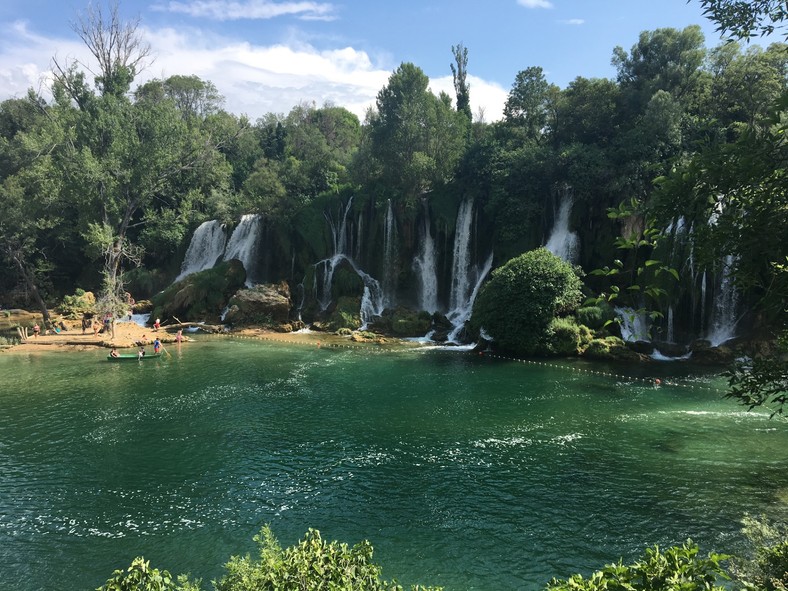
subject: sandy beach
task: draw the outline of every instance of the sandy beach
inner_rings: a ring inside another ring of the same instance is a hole
[[[150,349],[154,339],[158,337],[165,346],[176,342],[176,329],[164,325],[156,332],[150,327],[145,327],[133,322],[123,321],[116,322],[114,339],[110,334],[94,335],[92,330],[86,330],[83,335],[80,321],[62,320],[68,329],[59,333],[41,334],[36,337],[31,335],[27,340],[13,346],[0,348],[0,354],[28,353],[35,351],[81,351],[99,347],[125,349],[138,347],[144,341]],[[382,345],[395,346],[418,346],[413,343],[396,339],[380,339],[376,341],[358,341],[348,337],[316,331],[304,331],[284,333],[260,328],[239,329],[224,334],[237,338],[261,339],[267,341],[286,342],[319,346],[378,346]],[[182,342],[187,343],[195,341],[185,332],[182,336]]]
[[[114,339],[111,334],[101,333],[95,336],[91,329],[86,330],[83,335],[80,320],[62,320],[67,329],[59,333],[41,334],[37,336],[32,336],[32,330],[28,339],[17,345],[0,349],[0,353],[7,354],[17,352],[64,350],[72,350],[76,351],[99,347],[109,348],[116,347],[120,349],[136,347],[145,341],[149,348],[156,337],[164,344],[176,342],[176,334],[168,332],[165,326],[155,333],[152,328],[141,326],[137,323],[126,321],[119,321],[115,323]],[[183,335],[184,342],[188,341],[190,337]]]

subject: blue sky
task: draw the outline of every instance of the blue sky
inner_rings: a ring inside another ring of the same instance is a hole
[[[301,101],[322,105],[327,101],[346,107],[361,116],[401,62],[413,62],[429,76],[433,91],[446,90],[453,97],[450,65],[453,61],[451,46],[462,42],[468,49],[468,69],[473,113],[483,110],[485,121],[499,120],[504,100],[519,70],[541,65],[549,82],[563,88],[577,76],[615,78],[610,61],[615,45],[630,51],[641,31],[700,24],[710,48],[720,42],[713,25],[702,16],[698,0],[393,0],[276,1],[272,0],[120,0],[120,13],[125,17],[139,17],[142,35],[152,48],[155,60],[136,81],[179,74],[194,75],[214,83],[226,99],[226,110],[256,119],[270,112],[285,113]],[[25,94],[27,87],[45,90],[52,57],[88,60],[85,49],[70,26],[87,8],[88,0],[1,0],[0,5],[0,100]]]

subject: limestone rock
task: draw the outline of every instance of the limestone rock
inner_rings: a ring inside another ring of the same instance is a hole
[[[235,325],[283,325],[288,323],[292,306],[292,302],[289,287],[285,281],[278,284],[261,284],[249,289],[243,289],[237,292],[231,299],[229,303],[229,309],[225,316],[225,322]]]
[[[241,261],[231,260],[221,263],[213,268],[190,275],[172,285],[152,298],[153,308],[151,316],[161,318],[163,322],[171,318],[177,318],[183,322],[192,321],[218,323],[221,312],[226,307],[231,295],[244,285],[246,274]]]

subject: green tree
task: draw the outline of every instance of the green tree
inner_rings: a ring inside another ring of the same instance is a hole
[[[616,68],[618,81],[622,88],[622,94],[626,101],[625,105],[632,113],[638,113],[648,104],[657,91],[665,91],[682,104],[686,104],[694,96],[696,87],[703,77],[702,66],[706,53],[703,33],[698,25],[693,25],[680,30],[668,28],[642,32],[638,41],[628,53],[620,47],[615,47],[612,62]]]
[[[126,24],[119,20],[116,5],[107,19],[99,10],[91,9],[77,31],[99,63],[95,90],[89,87],[76,64],[61,68],[55,60],[55,82],[53,92],[57,109],[69,113],[70,128],[74,129],[74,141],[59,146],[54,154],[64,177],[63,196],[76,211],[78,227],[82,228],[88,256],[104,259],[104,282],[102,308],[116,313],[125,308],[125,291],[122,278],[124,266],[138,266],[144,258],[141,239],[160,249],[158,255],[163,258],[181,242],[189,219],[188,213],[199,193],[220,180],[223,158],[216,148],[225,138],[211,137],[203,126],[202,113],[214,111],[216,100],[211,85],[192,79],[170,79],[159,86],[151,84],[141,90],[133,102],[128,95],[130,85],[149,49],[139,35],[136,22]],[[204,97],[186,99],[190,93]]]
[[[452,73],[456,97],[456,108],[458,112],[464,112],[470,122],[472,119],[472,115],[470,103],[470,87],[467,80],[468,49],[461,43],[452,47],[452,52],[455,61],[450,66]]]
[[[717,24],[717,30],[728,36],[741,39],[747,39],[760,35],[769,35],[785,27],[784,22],[788,17],[788,7],[783,0],[700,0],[704,15]]]
[[[477,330],[482,329],[492,338],[495,348],[520,355],[544,354],[550,352],[550,324],[553,319],[573,312],[580,305],[582,283],[572,266],[544,248],[539,248],[514,258],[492,272],[490,280],[484,285],[474,303],[470,325]]]
[[[750,47],[743,53],[738,43],[732,42],[719,46],[710,53],[711,70],[713,75],[709,108],[716,116],[724,127],[732,133],[728,137],[734,141],[737,132],[757,124],[767,119],[785,88],[785,79],[788,72],[788,46],[781,43],[772,44],[765,50],[757,46]]]
[[[56,113],[48,109],[41,99],[31,92],[25,99],[11,99],[0,104],[0,120],[3,124],[0,139],[0,235],[0,257],[13,266],[41,313],[46,324],[49,320],[49,312],[40,287],[52,269],[52,261],[56,256],[57,244],[50,240],[62,225],[63,213],[59,198],[62,180],[56,169],[52,151],[60,144],[70,140]]]
[[[391,76],[387,85],[378,94],[376,103],[377,109],[368,117],[369,141],[363,147],[369,151],[366,169],[375,176],[369,180],[379,182],[382,187],[411,202],[419,195],[430,188],[451,178],[464,148],[468,122],[465,116],[453,110],[448,95],[437,97],[428,90],[429,80],[421,69],[410,63],[403,63]],[[367,157],[362,154],[362,162]]]
[[[551,86],[545,78],[541,67],[530,67],[517,74],[504,106],[504,119],[510,128],[518,130],[524,139],[533,140],[539,140],[545,132],[548,124],[548,102],[551,95]]]

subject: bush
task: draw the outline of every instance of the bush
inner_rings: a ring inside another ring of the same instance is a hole
[[[93,314],[95,311],[96,298],[92,292],[87,292],[77,287],[73,295],[65,295],[61,303],[57,308],[60,313],[66,317],[71,319],[75,319],[86,313]]]
[[[350,548],[345,543],[323,541],[318,530],[309,529],[304,538],[295,545],[282,550],[270,529],[266,525],[254,539],[259,544],[259,560],[254,560],[248,555],[244,557],[233,556],[225,566],[227,573],[215,585],[217,591],[300,591],[306,589],[325,589],[363,591],[398,591],[402,589],[396,582],[388,583],[380,579],[381,567],[372,562],[373,549],[369,541],[363,541]],[[413,590],[429,590],[414,585]]]
[[[770,523],[764,518],[759,519],[746,515],[743,519],[743,531],[750,545],[750,557],[733,559],[733,575],[742,588],[748,591],[785,591],[788,587],[788,527],[783,523],[774,524]]]
[[[585,306],[578,309],[576,314],[578,323],[586,326],[593,330],[598,330],[602,329],[607,321],[615,319],[615,314],[611,306],[605,302],[600,303],[592,306]]]
[[[554,318],[550,323],[546,332],[546,338],[544,350],[539,352],[546,354],[567,355],[577,355],[582,353],[589,345],[593,339],[593,335],[588,327],[584,325],[578,325],[573,317],[564,317],[560,318]]]
[[[576,309],[582,299],[581,282],[571,265],[542,247],[525,253],[509,261],[492,273],[491,278],[482,288],[475,302],[471,319],[471,329],[477,331],[483,328],[493,339],[496,348],[520,355],[541,354],[550,350],[550,322],[558,316],[569,314]]]
[[[134,559],[129,567],[125,572],[120,569],[114,571],[112,577],[96,591],[199,591],[200,582],[190,582],[183,576],[178,577],[177,584],[168,571],[150,568],[149,560],[145,562],[144,558],[139,557]]]
[[[644,557],[631,565],[611,564],[594,573],[587,580],[577,573],[566,580],[552,579],[547,587],[547,591],[725,591],[725,587],[716,584],[718,578],[728,578],[720,563],[730,557],[724,555],[712,553],[705,558],[698,556],[698,546],[689,540],[680,547],[671,547],[662,552],[658,546],[647,549]]]

